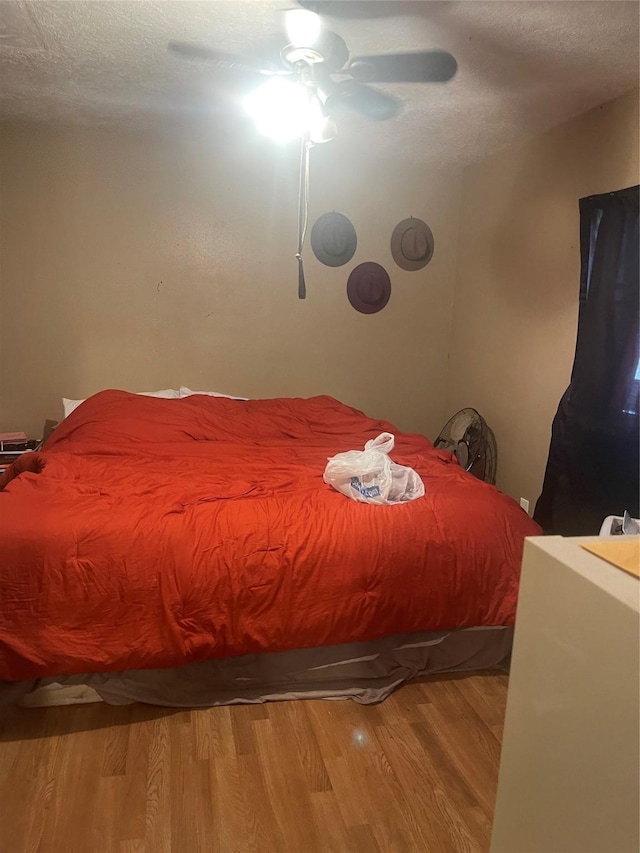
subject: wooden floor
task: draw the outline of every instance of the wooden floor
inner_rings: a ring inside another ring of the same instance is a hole
[[[139,705],[116,707],[99,704],[41,709],[0,709],[0,853],[134,853],[192,853],[352,851],[407,851],[423,853],[488,851],[507,686],[505,675],[481,674],[470,676],[448,676],[404,686],[379,706],[361,706],[351,701],[309,701],[182,711]]]

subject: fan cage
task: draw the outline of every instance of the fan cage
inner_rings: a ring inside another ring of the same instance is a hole
[[[482,481],[495,485],[497,469],[497,445],[494,433],[480,413],[472,408],[465,408],[456,413],[445,425],[434,443],[434,447],[451,452],[464,469]]]

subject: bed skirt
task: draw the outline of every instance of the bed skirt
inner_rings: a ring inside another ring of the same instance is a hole
[[[197,662],[173,668],[63,676],[16,682],[0,682],[0,702],[33,707],[100,701],[116,705],[138,702],[161,706],[191,708],[297,699],[350,699],[363,704],[379,703],[403,683],[413,678],[445,672],[498,668],[508,671],[514,629],[503,627],[476,627],[456,630],[398,635],[373,641]]]

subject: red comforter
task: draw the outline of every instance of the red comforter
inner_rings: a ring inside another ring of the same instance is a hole
[[[41,453],[27,454],[0,479],[0,679],[11,680],[75,673],[175,666],[193,660],[341,643],[413,631],[513,623],[523,539],[539,529],[511,499],[462,471],[449,454],[435,451],[425,437],[404,434],[330,398],[237,401],[199,396],[169,401],[107,390],[86,401],[60,425]],[[395,460],[420,472],[427,495],[411,503],[386,508],[353,502],[322,482],[327,456],[364,446],[365,441],[386,430],[396,433]]]

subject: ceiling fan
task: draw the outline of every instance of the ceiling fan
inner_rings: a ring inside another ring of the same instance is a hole
[[[205,61],[246,83],[248,91],[243,104],[263,134],[281,140],[301,138],[298,259],[299,271],[299,297],[304,299],[306,292],[301,254],[306,231],[309,159],[309,150],[312,145],[330,141],[337,136],[337,120],[346,113],[353,112],[376,121],[391,119],[399,114],[403,103],[398,97],[369,84],[374,83],[442,83],[451,80],[457,72],[457,62],[449,52],[438,50],[383,54],[351,58],[347,45],[342,37],[324,26],[321,15],[339,18],[365,18],[394,15],[394,6],[400,14],[408,10],[405,2],[389,3],[366,0],[298,0],[298,7],[285,11],[285,32],[258,45],[245,55],[238,55],[195,44],[171,41],[168,46],[171,52],[181,57]]]
[[[307,132],[314,143],[329,141],[337,134],[335,120],[349,110],[373,120],[391,119],[401,111],[402,103],[396,96],[373,87],[370,83],[439,83],[448,81],[457,73],[456,59],[447,51],[435,50],[384,54],[351,58],[345,41],[336,33],[324,27],[319,12],[338,18],[378,16],[384,7],[393,9],[393,5],[362,0],[300,0],[299,7],[285,11],[285,33],[255,46],[247,55],[236,55],[195,44],[173,41],[169,43],[169,51],[180,56],[206,61],[245,80],[248,86],[263,84],[247,96],[244,107],[253,116],[262,132],[280,139],[294,138]]]

